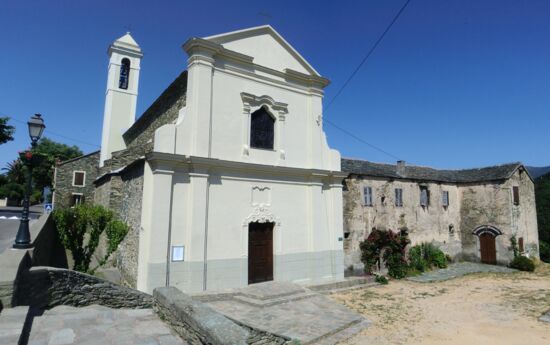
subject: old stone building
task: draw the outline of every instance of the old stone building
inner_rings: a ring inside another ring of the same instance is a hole
[[[423,242],[432,242],[453,258],[491,263],[507,264],[512,258],[511,237],[516,236],[520,250],[530,256],[538,257],[538,236],[533,181],[524,166],[518,163],[475,169],[455,170],[438,170],[430,168],[406,165],[402,160],[395,165],[375,163],[361,160],[342,159],[342,170],[349,175],[344,181],[344,235],[345,265],[349,271],[362,269],[359,244],[373,229],[377,229],[407,232],[413,245]]]
[[[269,280],[303,282],[331,280],[343,277],[342,190],[339,153],[328,147],[322,125],[322,106],[323,90],[329,83],[269,25],[209,37],[189,39],[182,47],[189,56],[187,68],[134,123],[142,51],[129,33],[116,41],[108,48],[110,56],[101,151],[97,164],[99,171],[94,181],[93,201],[115,210],[132,227],[117,254],[117,265],[128,284],[149,292],[158,286],[173,285],[184,291],[196,291],[231,288]],[[57,180],[56,186],[59,201],[64,198],[66,181]],[[64,175],[73,166],[65,164],[58,167],[58,176]]]
[[[54,186],[53,203],[59,207],[68,207],[94,199],[94,192],[95,188],[94,183],[98,176],[99,170],[98,162],[99,158],[99,150],[79,157],[62,162],[56,165],[54,180]]]

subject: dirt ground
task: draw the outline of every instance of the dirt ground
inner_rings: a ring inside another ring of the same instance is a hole
[[[374,344],[473,345],[550,345],[550,323],[538,322],[538,317],[550,308],[550,263],[538,267],[535,273],[518,272],[509,274],[483,273],[469,275],[443,282],[429,283],[418,283],[407,281],[392,281],[387,285],[367,288],[331,295],[333,299],[366,316],[374,324],[342,344]]]

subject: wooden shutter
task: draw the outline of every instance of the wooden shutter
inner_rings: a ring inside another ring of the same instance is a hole
[[[513,186],[513,204],[515,205],[519,205],[520,200],[519,199],[519,187],[517,186]]]
[[[524,252],[524,241],[523,237],[520,237],[518,240],[518,242],[519,252],[522,253]]]
[[[445,207],[449,206],[449,192],[447,191],[443,191],[442,194],[442,203],[444,207]]]
[[[428,197],[427,190],[425,187],[421,187],[420,196],[420,205],[423,206],[427,206],[428,204]]]
[[[370,187],[364,187],[364,204],[367,206],[372,206],[373,195],[372,194],[372,188]]]
[[[82,172],[74,172],[74,178],[73,185],[76,186],[84,186],[85,180],[84,182],[84,178],[85,174]]]
[[[402,189],[400,188],[396,188],[395,191],[395,206],[396,206],[400,207],[403,206],[402,195]]]

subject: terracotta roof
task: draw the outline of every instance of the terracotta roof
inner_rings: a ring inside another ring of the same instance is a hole
[[[409,165],[404,165],[399,172],[397,164],[374,163],[369,161],[343,158],[341,161],[341,170],[346,173],[376,177],[425,181],[456,183],[469,183],[495,181],[508,179],[519,168],[525,169],[520,162],[511,163],[500,165],[480,168],[453,170],[439,170],[433,168]]]

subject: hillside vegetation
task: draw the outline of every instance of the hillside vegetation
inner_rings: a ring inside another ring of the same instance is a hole
[[[535,189],[537,216],[539,235],[540,251],[541,261],[550,262],[550,173],[548,173],[535,179]]]

